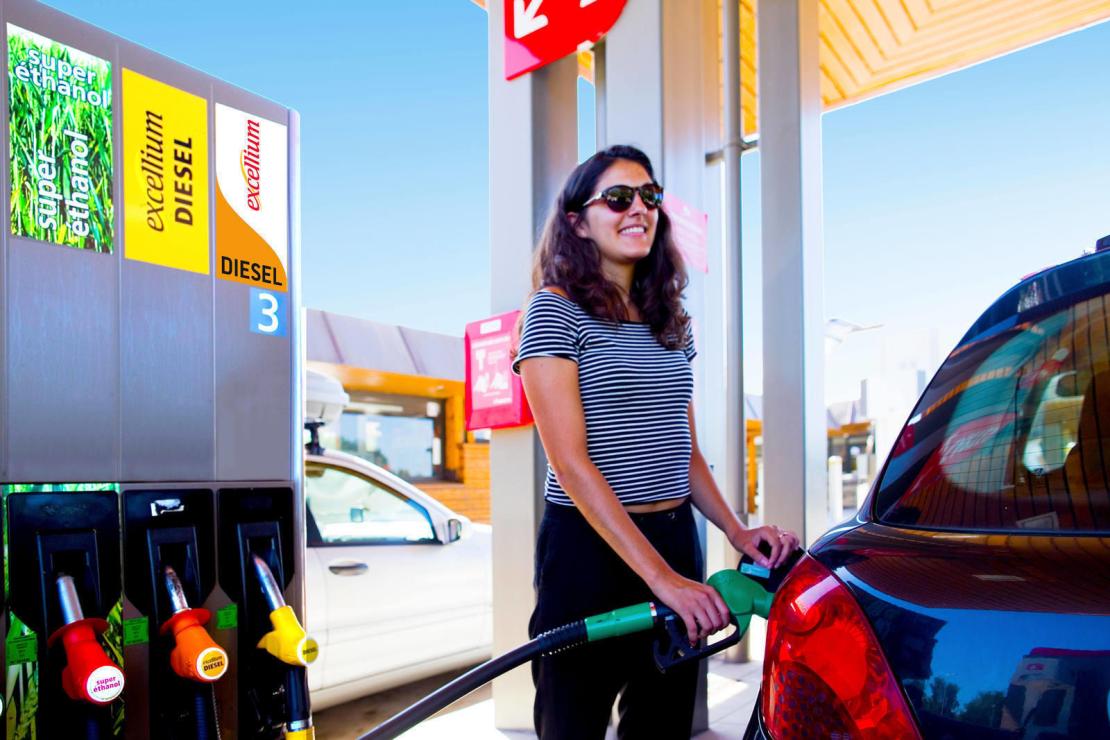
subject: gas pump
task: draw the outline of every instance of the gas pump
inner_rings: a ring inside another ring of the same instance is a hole
[[[284,596],[292,577],[292,492],[286,489],[248,489],[219,491],[218,526],[221,584],[238,606],[241,619],[238,631],[240,726],[255,728],[249,738],[310,738],[314,736],[309,708],[306,668],[317,656],[317,644],[305,632]]]
[[[128,717],[127,737],[193,738],[218,737],[219,721],[213,684],[227,672],[230,662],[227,651],[215,642],[206,629],[212,614],[207,608],[191,606],[208,602],[215,587],[216,578],[213,492],[205,489],[124,490],[124,524],[125,624],[130,628],[125,653],[126,663],[137,667],[127,699],[135,711]]]
[[[302,492],[301,347],[299,264],[299,116],[288,108],[188,67],[33,0],[5,0],[0,7],[9,75],[1,124],[8,131],[6,228],[0,230],[0,484],[6,552],[0,620],[3,679],[3,740],[43,738],[266,738],[311,727],[302,668],[281,661],[303,601],[304,501]],[[251,555],[261,557],[273,578],[270,608]]]
[[[112,736],[120,714],[118,699],[125,686],[125,677],[119,665],[120,637],[119,511],[117,493],[109,487],[98,491],[63,492],[52,486],[40,486],[38,490],[8,491],[4,504],[8,546],[9,626],[21,625],[19,637],[7,640],[7,663],[17,659],[30,666],[23,690],[33,694],[36,712],[27,712],[27,703],[14,707],[16,723],[41,737],[76,737],[99,738]],[[19,656],[11,654],[19,643]]]

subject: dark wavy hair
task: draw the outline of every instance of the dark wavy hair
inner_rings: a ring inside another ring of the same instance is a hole
[[[592,240],[580,237],[575,231],[587,200],[596,193],[597,184],[604,172],[617,161],[625,160],[639,164],[655,179],[652,164],[645,153],[633,146],[617,145],[598,152],[577,166],[567,179],[547,220],[534,256],[532,279],[533,293],[545,287],[557,287],[592,316],[616,322],[629,320],[629,316],[620,289],[606,278],[601,268],[600,251]],[[672,350],[685,346],[690,318],[682,306],[682,299],[688,280],[683,264],[674,244],[670,220],[660,207],[655,235],[650,253],[635,264],[630,299],[661,344]]]

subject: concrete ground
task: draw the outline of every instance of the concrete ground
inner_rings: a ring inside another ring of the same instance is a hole
[[[708,692],[710,729],[696,736],[694,740],[738,740],[746,727],[754,705],[762,670],[762,662],[730,663],[710,658]],[[381,723],[397,712],[464,672],[458,671],[437,676],[314,713],[316,736],[319,740],[352,740]],[[504,732],[494,728],[491,688],[487,684],[403,735],[404,740],[437,740],[443,738],[464,738],[468,740],[535,739],[533,732]],[[606,738],[615,738],[615,731],[611,727]]]

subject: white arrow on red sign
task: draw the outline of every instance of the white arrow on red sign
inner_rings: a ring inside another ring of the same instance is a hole
[[[547,16],[538,13],[543,0],[514,0],[514,37],[520,39],[547,26],[548,22]]]
[[[505,78],[512,79],[577,51],[582,47],[597,43],[610,29],[619,17],[627,0],[504,0],[505,24]]]

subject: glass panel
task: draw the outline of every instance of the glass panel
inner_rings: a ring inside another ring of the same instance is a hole
[[[351,401],[338,421],[324,426],[320,431],[321,445],[328,449],[338,449],[360,457],[410,481],[417,481],[442,478],[445,473],[443,455],[445,440],[445,409],[442,401],[412,396],[377,394],[351,391]]]
[[[897,441],[878,493],[877,505],[882,522],[946,529],[985,530],[1110,531],[1110,487],[1107,480],[1110,452],[1110,316],[1106,296],[1097,296],[957,348],[941,368]]]
[[[307,504],[325,543],[342,544],[390,541],[421,542],[435,541],[433,528],[425,510],[405,497],[370,480],[332,467],[308,463],[305,472],[305,484]]]

